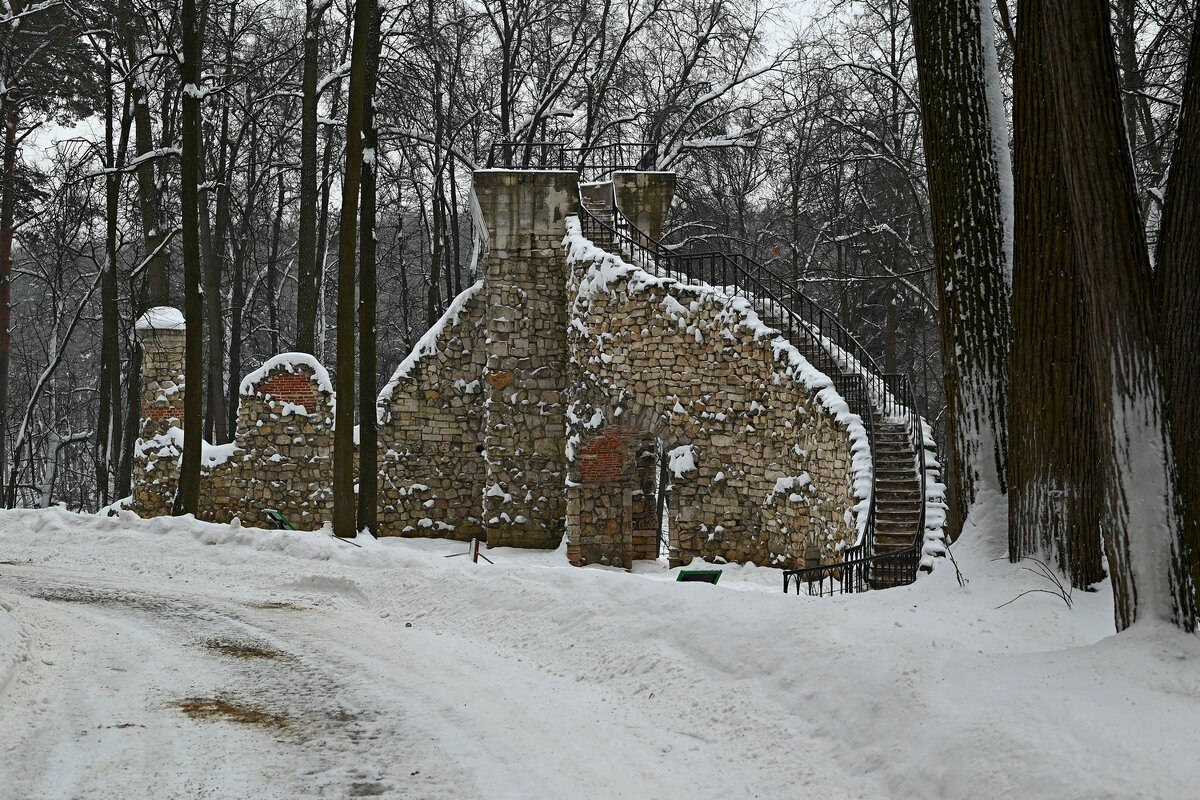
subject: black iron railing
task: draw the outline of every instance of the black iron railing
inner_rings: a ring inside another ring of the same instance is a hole
[[[843,550],[843,562],[783,572],[785,594],[794,580],[797,594],[804,585],[809,595],[819,596],[863,591],[870,588],[884,588],[912,583],[915,579],[923,554],[926,517],[927,463],[924,441],[924,426],[915,392],[906,374],[884,374],[890,390],[889,398],[902,397],[905,411],[905,431],[910,443],[914,447],[916,468],[919,478],[919,512],[912,538],[906,546],[883,553],[873,553],[861,544]]]
[[[913,582],[919,566],[920,552],[914,548],[905,549],[883,554],[846,558],[841,562],[809,568],[784,572],[784,590],[786,594],[793,582],[798,595],[803,584],[809,595],[818,596],[860,592],[870,589],[909,584]]]
[[[487,168],[528,169],[566,169],[578,171],[586,179],[598,180],[616,171],[626,170],[645,171],[655,169],[659,149],[656,144],[639,142],[615,142],[582,147],[571,147],[561,142],[538,141],[534,142],[503,141],[492,144],[489,149]]]
[[[674,252],[630,224],[615,208],[609,223],[583,207],[581,216],[582,234],[599,246],[614,246],[631,264],[659,277],[668,277],[686,284],[701,284],[745,298],[763,320],[780,331],[814,367],[829,376],[836,390],[862,420],[867,435],[872,465],[872,483],[866,521],[859,542],[844,551],[841,563],[785,572],[785,593],[791,580],[808,585],[811,594],[824,593],[822,586],[835,578],[845,591],[863,591],[874,582],[883,586],[882,576],[901,584],[915,581],[924,529],[925,464],[923,427],[911,385],[904,375],[884,375],[866,349],[828,312],[791,283],[745,254],[717,252],[689,253]],[[876,452],[875,415],[883,419],[905,420],[908,438],[918,456],[922,508],[912,547],[884,554],[874,554],[876,523]]]

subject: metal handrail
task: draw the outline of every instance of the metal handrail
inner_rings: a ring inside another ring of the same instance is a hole
[[[569,147],[564,142],[546,141],[521,142],[517,141],[501,141],[490,144],[487,162],[488,169],[496,167],[523,169],[571,169],[596,180],[620,170],[645,171],[655,167],[659,149],[657,144],[644,142],[614,142],[581,147]]]
[[[783,279],[748,257],[717,252],[690,254],[674,253],[633,226],[614,208],[612,226],[606,223],[584,206],[581,221],[584,235],[593,241],[608,237],[634,265],[660,277],[671,277],[686,284],[699,283],[712,287],[732,288],[752,305],[761,316],[777,325],[808,361],[831,378],[835,388],[847,403],[851,411],[862,419],[867,435],[872,466],[871,489],[866,520],[861,540],[845,552],[848,558],[870,554],[873,548],[876,520],[875,461],[876,441],[872,394],[885,399],[889,396],[881,374],[866,349],[830,314],[797,289],[786,285]],[[844,353],[853,352],[857,366],[865,366],[872,371],[846,374],[828,346],[831,341]],[[807,321],[796,308],[802,306],[809,314]],[[872,393],[872,381],[879,384]],[[784,302],[785,288],[790,300]]]
[[[862,591],[871,587],[871,581],[886,586],[900,585],[914,582],[923,553],[926,516],[927,466],[923,424],[919,406],[912,384],[904,374],[887,374],[883,377],[892,384],[895,396],[903,396],[910,412],[906,425],[906,433],[915,450],[916,464],[919,476],[920,499],[918,520],[912,541],[905,547],[884,554],[872,554],[854,547],[844,551],[842,563],[784,571],[784,592],[788,592],[789,584],[794,579],[798,594],[802,582],[807,586],[808,594],[817,596]]]

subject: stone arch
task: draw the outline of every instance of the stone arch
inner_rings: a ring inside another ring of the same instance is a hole
[[[857,537],[856,511],[867,506],[856,492],[856,469],[860,491],[864,456],[869,491],[869,454],[861,427],[824,376],[759,320],[745,301],[712,290],[653,277],[569,234],[571,323],[568,337],[573,369],[574,400],[568,414],[568,536],[575,563],[594,563],[584,546],[598,507],[608,510],[584,478],[584,455],[601,446],[612,426],[625,426],[657,439],[672,471],[669,550],[672,566],[699,557],[713,561],[748,562],[792,568],[836,560]],[[609,563],[620,562],[620,548],[607,555]]]

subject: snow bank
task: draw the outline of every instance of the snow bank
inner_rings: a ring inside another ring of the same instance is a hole
[[[139,331],[154,330],[185,330],[186,326],[184,315],[180,310],[169,306],[159,306],[148,309],[135,323],[135,329]]]
[[[1070,609],[1048,581],[1007,560],[1005,498],[987,491],[970,511],[954,551],[966,585],[947,567],[912,586],[831,598],[783,595],[779,569],[722,565],[719,585],[675,583],[679,571],[640,561],[633,571],[568,567],[565,551],[484,550],[496,564],[472,563],[461,541],[357,537],[358,548],[320,532],[266,531],[173,518],[79,515],[56,509],[0,512],[0,560],[15,562],[0,572],[0,676],[20,651],[20,676],[0,698],[7,758],[0,769],[14,797],[61,796],[65,778],[79,796],[191,796],[212,785],[194,761],[209,749],[221,752],[219,771],[240,782],[239,791],[207,792],[213,796],[299,797],[313,794],[314,764],[327,773],[396,767],[383,782],[393,794],[439,797],[779,797],[800,786],[802,796],[917,798],[1049,797],[1060,798],[1193,798],[1200,780],[1199,638],[1151,623],[1114,636],[1110,586],[1074,593]],[[89,612],[90,605],[34,599],[27,594],[63,583],[120,592],[138,603],[104,605],[91,611],[124,626],[120,640],[181,628],[176,647],[119,671],[84,654],[113,652],[99,634],[79,636],[56,651],[40,641],[63,630],[49,624]],[[239,739],[236,725],[186,721],[163,700],[224,692],[301,711],[303,726],[316,725],[329,697],[361,714],[289,735]],[[188,624],[222,624],[289,654],[277,664],[226,663],[199,644]],[[181,772],[194,782],[187,793],[164,782]],[[320,794],[344,795],[362,772]],[[120,793],[118,782],[132,775],[143,790]],[[99,717],[78,723],[71,700]],[[299,693],[314,674],[325,693]],[[106,770],[89,768],[117,748],[117,756]],[[387,753],[383,767],[368,761],[371,752]],[[392,729],[371,727],[377,719],[398,721]],[[355,742],[335,738],[350,729]]]
[[[28,633],[15,614],[14,598],[0,592],[0,696],[16,674],[21,664],[27,657],[29,642]]]

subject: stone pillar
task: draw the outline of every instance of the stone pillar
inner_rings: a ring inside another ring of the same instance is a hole
[[[674,172],[616,172],[611,176],[617,208],[623,216],[642,232],[656,240],[660,240],[676,187],[676,176]]]
[[[487,359],[483,385],[487,401],[484,424],[484,453],[488,475],[484,495],[484,524],[489,546],[554,547],[559,545],[565,530],[565,391],[568,357],[566,342],[566,264],[562,244],[567,216],[578,214],[578,174],[573,171],[523,171],[487,170],[475,172],[472,203],[489,245],[483,289],[486,300]]]
[[[182,315],[176,308],[158,307],[150,310],[138,320],[135,327],[142,351],[141,398],[141,422],[139,438],[134,444],[132,509],[141,516],[148,517],[170,514],[178,479],[179,460],[182,450],[182,428],[184,416],[184,396],[185,334]]]

